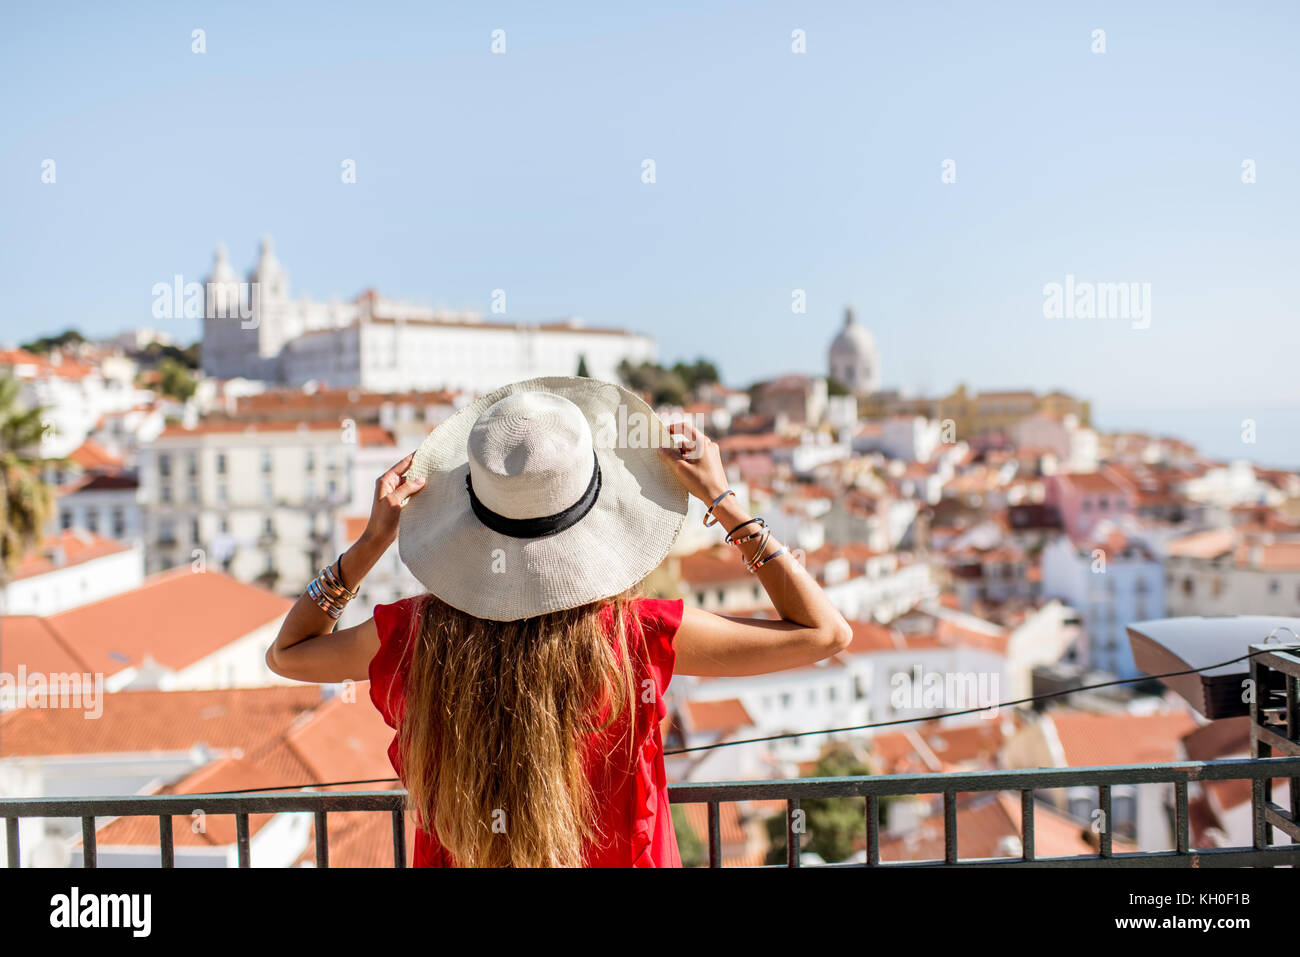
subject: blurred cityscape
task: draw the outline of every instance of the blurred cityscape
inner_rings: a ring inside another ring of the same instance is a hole
[[[0,797],[195,793],[390,778],[387,729],[361,685],[301,686],[270,674],[263,657],[295,595],[364,528],[375,477],[476,394],[533,375],[586,375],[620,382],[644,395],[666,419],[689,417],[719,442],[734,489],[819,580],[855,630],[849,650],[813,667],[741,679],[674,678],[662,731],[673,781],[718,781],[844,774],[1089,766],[1246,756],[1250,737],[1245,717],[1207,724],[1182,699],[1147,681],[1059,698],[1045,706],[992,709],[945,719],[934,716],[1116,678],[1138,678],[1126,626],[1175,615],[1300,615],[1300,474],[1207,457],[1177,436],[1097,430],[1087,396],[1007,388],[920,396],[885,390],[870,315],[846,306],[822,366],[755,383],[721,381],[717,356],[661,366],[653,335],[558,318],[523,323],[393,301],[370,289],[347,303],[295,298],[269,238],[242,280],[221,248],[199,294],[203,338],[189,345],[149,327],[93,342],[71,329],[0,350],[0,430],[6,491],[0,665]],[[727,615],[774,616],[766,594],[694,503],[680,540],[645,590]],[[1188,812],[1196,847],[1250,845],[1250,784],[1194,783]],[[956,813],[963,849],[982,857],[1021,855],[1020,799],[1005,793],[963,796]],[[782,852],[784,801],[725,803],[720,824],[724,865],[761,863]],[[923,796],[889,801],[879,847],[883,861],[942,858],[943,805]],[[1169,849],[1175,838],[1163,785],[1114,788],[1114,848]],[[1096,795],[1065,788],[1041,793],[1036,834],[1040,855],[1088,853],[1098,840],[1088,816]],[[312,866],[312,816],[268,813],[251,819],[253,854],[261,865]],[[342,814],[330,828],[331,866],[385,864],[385,815]],[[125,818],[98,820],[99,865],[158,865],[157,822]],[[76,818],[22,821],[22,866],[78,864],[82,831]],[[861,860],[866,851],[862,818],[819,808],[805,853],[813,860]],[[214,818],[209,827],[177,826],[175,853],[180,866],[234,866],[234,823]],[[363,621],[377,605],[422,591],[392,549],[364,582],[342,625]],[[684,858],[697,864],[708,832],[705,807],[685,805],[676,821]],[[912,718],[915,724],[692,750],[729,741]],[[190,292],[163,286],[154,316],[179,315]],[[84,676],[83,707],[55,706],[69,676]]]

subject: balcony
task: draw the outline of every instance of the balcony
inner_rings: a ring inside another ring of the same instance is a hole
[[[785,867],[802,867],[800,802],[833,798],[860,801],[866,850],[862,862],[821,865],[830,867],[903,868],[926,867],[1300,867],[1300,644],[1251,647],[1250,674],[1260,694],[1250,704],[1252,757],[1112,766],[979,771],[670,784],[669,799],[675,805],[704,805],[707,823],[707,866],[723,866],[721,808],[734,802],[784,802]],[[102,818],[156,818],[161,867],[176,867],[173,818],[190,816],[198,805],[205,816],[234,816],[234,861],[241,869],[253,866],[250,815],[313,814],[315,866],[330,867],[329,813],[358,812],[389,815],[393,867],[406,867],[405,791],[324,792],[305,789],[296,791],[101,797],[0,798],[8,868],[21,867],[20,821],[27,819],[80,819],[83,867],[98,867],[97,826]],[[1138,785],[1164,786],[1173,847],[1160,850],[1117,850],[1111,826],[1096,829],[1095,853],[1044,857],[1037,853],[1034,827],[1039,791],[1094,789],[1101,822],[1114,822],[1112,791]],[[1249,781],[1251,821],[1250,843],[1240,846],[1195,847],[1191,839],[1190,786],[1223,781]],[[942,856],[932,860],[882,860],[882,800],[901,797],[930,797],[942,811]],[[958,830],[959,801],[967,796],[1004,793],[1019,801],[1018,846],[1008,857],[963,856]],[[1272,785],[1283,778],[1288,781],[1287,807],[1275,802]],[[1292,843],[1275,843],[1275,832]]]
[[[1268,867],[1300,865],[1300,755],[1282,757],[1104,767],[842,777],[669,785],[671,802],[707,805],[709,867],[721,867],[720,807],[727,802],[780,800],[786,803],[786,866],[800,867],[800,830],[796,825],[801,800],[847,797],[861,800],[867,836],[865,863],[822,865],[830,867],[909,868],[930,866],[995,867]],[[8,867],[20,866],[19,821],[24,818],[81,818],[84,867],[97,867],[96,825],[99,818],[153,817],[158,820],[161,867],[175,867],[172,818],[189,816],[199,800],[206,815],[231,815],[235,818],[238,867],[252,867],[249,815],[301,813],[314,815],[315,866],[329,867],[328,813],[355,811],[390,815],[394,867],[405,867],[405,791],[331,793],[313,792],[73,798],[0,799],[0,817],[5,818]],[[1046,789],[1095,787],[1104,820],[1111,820],[1111,789],[1119,785],[1161,784],[1173,785],[1176,846],[1168,851],[1115,853],[1109,830],[1100,831],[1098,854],[1040,858],[1034,851],[1035,792]],[[1190,845],[1188,791],[1191,782],[1250,780],[1255,840],[1250,846],[1197,848]],[[880,802],[884,797],[940,795],[944,814],[944,852],[942,861],[882,862],[880,855]],[[1019,857],[962,858],[956,827],[959,793],[1010,791],[1020,796],[1022,849]],[[1276,778],[1290,778],[1290,808],[1281,807],[1271,800],[1271,783]],[[1276,828],[1296,843],[1271,844],[1271,828]]]

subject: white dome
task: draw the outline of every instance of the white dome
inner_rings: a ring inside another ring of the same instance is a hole
[[[853,308],[849,307],[845,312],[844,325],[831,344],[828,357],[829,376],[856,393],[867,394],[879,388],[879,364],[877,348],[874,338],[866,328],[856,322]]]

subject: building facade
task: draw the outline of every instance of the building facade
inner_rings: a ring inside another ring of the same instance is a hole
[[[487,321],[474,313],[458,313],[389,299],[369,290],[351,302],[319,302],[290,299],[288,274],[276,258],[269,239],[263,240],[259,261],[241,284],[221,248],[206,283],[202,354],[204,374],[218,378],[241,377],[294,386],[314,382],[331,387],[390,392],[451,388],[479,394],[524,378],[576,374],[581,363],[592,377],[618,381],[618,365],[625,360],[635,365],[655,358],[654,341],[647,336],[609,328],[589,328],[577,319],[546,322]]]

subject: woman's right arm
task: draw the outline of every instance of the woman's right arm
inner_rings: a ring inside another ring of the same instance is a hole
[[[749,619],[718,615],[687,606],[674,642],[676,653],[675,673],[705,676],[731,676],[752,675],[809,665],[844,650],[852,640],[852,630],[813,578],[788,551],[760,567],[755,573],[782,620]],[[689,423],[674,423],[668,430],[685,438],[682,448],[664,451],[680,481],[689,492],[709,505],[729,487],[717,446]],[[731,494],[713,510],[721,529],[732,530],[751,518]],[[755,559],[761,539],[739,545],[747,562]],[[762,552],[769,556],[780,547],[772,538]]]

